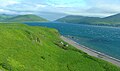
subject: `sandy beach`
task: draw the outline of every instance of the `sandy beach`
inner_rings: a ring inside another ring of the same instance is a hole
[[[61,39],[70,44],[78,49],[79,49],[87,53],[88,55],[96,57],[109,62],[120,67],[120,60],[117,59],[112,57],[100,52],[94,50],[79,44],[72,40],[66,37],[62,36],[61,35]]]

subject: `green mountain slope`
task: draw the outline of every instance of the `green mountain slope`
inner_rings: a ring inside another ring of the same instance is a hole
[[[120,14],[116,14],[116,15],[109,16],[104,18],[103,19],[104,22],[107,22],[111,24],[120,24]]]
[[[120,14],[116,14],[116,15],[109,16],[104,18],[94,17],[80,16],[72,16],[72,15],[61,18],[55,21],[60,22],[72,23],[83,24],[101,24],[105,25],[103,24],[109,25],[120,24]]]
[[[4,14],[0,14],[0,21],[2,21],[6,19],[14,17],[14,15],[10,15]]]
[[[0,71],[120,71],[120,68],[117,67],[109,63],[90,56],[83,52],[79,50],[78,50],[70,45],[67,47],[60,43],[61,41],[65,44],[67,44],[60,39],[58,31],[54,29],[45,28],[41,27],[34,27],[21,24],[0,24]]]
[[[81,24],[85,23],[88,24],[86,23],[96,22],[93,20],[100,20],[100,18],[98,17],[91,17],[79,16],[69,15],[71,16],[68,16],[61,18],[55,21],[61,22],[70,23],[83,23]]]
[[[29,14],[27,15],[20,15],[7,19],[3,20],[6,22],[44,22],[49,21],[45,19],[35,15]]]

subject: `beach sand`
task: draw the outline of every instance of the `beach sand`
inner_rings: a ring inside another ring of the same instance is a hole
[[[72,40],[66,37],[62,36],[61,35],[61,39],[70,44],[78,49],[79,49],[83,51],[89,55],[92,56],[96,57],[109,62],[120,67],[120,60],[117,59],[102,53],[89,48],[79,44]]]

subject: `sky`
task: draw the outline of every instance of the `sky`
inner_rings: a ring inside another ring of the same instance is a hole
[[[76,15],[91,16],[96,16],[103,17],[108,16],[114,14],[120,13],[120,0],[0,0],[0,13],[13,14],[38,14],[42,12],[42,13],[44,12],[59,13],[65,14]]]

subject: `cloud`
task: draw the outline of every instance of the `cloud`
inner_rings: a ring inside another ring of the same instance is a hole
[[[21,3],[23,2],[17,4],[11,5],[8,7],[7,7],[3,9],[13,10],[22,11],[20,12],[25,11],[40,11],[47,6],[43,4],[41,4],[35,3],[37,4],[31,3]]]
[[[103,17],[118,13],[120,13],[120,0],[86,0],[86,4],[87,4],[85,8],[81,9],[83,8],[79,7],[74,9],[72,9],[72,11],[70,11],[71,9],[71,7],[69,11],[65,11],[70,14],[77,15],[83,15],[94,16],[98,16]]]
[[[16,4],[21,3],[19,1],[11,0],[0,0],[0,4],[1,2],[0,7],[5,7]]]
[[[89,5],[92,7],[88,9],[87,12],[92,13],[112,13],[110,14],[115,13],[120,13],[120,0],[88,0],[88,5]]]
[[[0,9],[0,13],[11,14],[19,14],[17,12],[8,10],[2,9]]]
[[[46,5],[40,4],[36,4],[36,6],[37,8],[46,7]]]
[[[115,4],[117,5],[115,5],[105,4],[104,5],[100,5],[97,7],[102,9],[101,10],[103,9],[104,12],[105,10],[109,13],[110,11],[110,13],[114,13],[118,12],[119,14],[120,10],[120,5]]]
[[[81,7],[81,8],[86,6],[86,4],[85,0],[68,0],[70,1],[64,0],[47,0],[49,1],[45,3],[50,6],[58,8],[56,7],[60,8],[58,7],[66,7],[64,8],[69,7]]]
[[[51,12],[64,13],[78,15],[89,15],[94,16],[92,15],[97,16],[106,16],[117,13],[120,13],[120,0],[0,0],[0,10],[1,8],[0,12],[15,13],[21,14],[24,13],[31,13],[46,12],[44,11],[49,12]]]

